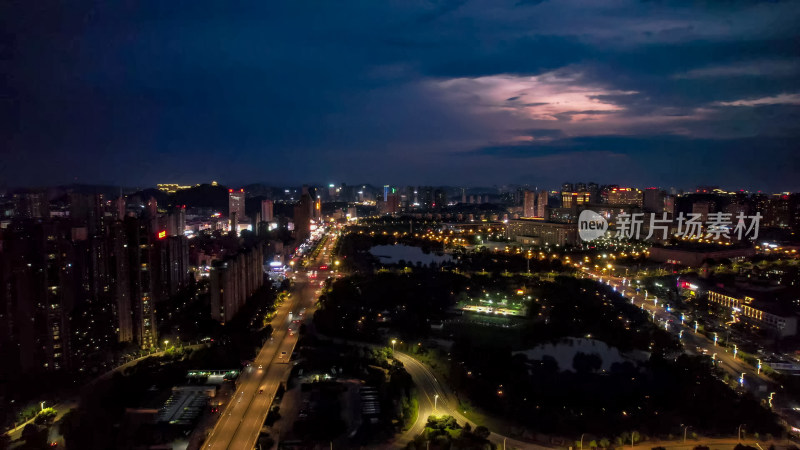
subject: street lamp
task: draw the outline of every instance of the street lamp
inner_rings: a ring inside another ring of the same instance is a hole
[[[769,407],[772,408],[773,406],[773,397],[775,393],[776,392],[771,392],[768,397]]]
[[[43,411],[45,402],[46,401],[42,401],[40,405],[40,410]]]
[[[714,336],[714,345],[716,348],[717,344],[718,338],[718,335],[715,331]]]
[[[681,326],[685,325],[684,324],[685,316],[686,315],[682,313],[681,316]]]
[[[435,402],[434,407],[434,411],[436,411],[438,406],[438,399],[439,395],[437,394],[435,394],[434,397]]]
[[[582,450],[582,444],[585,433],[584,432],[581,436],[580,441],[580,450]]]
[[[734,344],[734,352],[733,357],[735,361],[736,357],[736,356],[738,352],[738,349],[736,344]]]
[[[698,331],[698,325],[699,327],[698,321],[695,321],[695,325],[694,330],[696,334]]]
[[[690,426],[686,425],[684,431],[684,437],[683,441],[685,444],[687,436],[687,432],[689,427]]]
[[[169,340],[164,340],[164,345],[165,351],[167,350],[167,346],[169,342]]]
[[[760,369],[761,371],[762,364],[760,359],[757,359],[757,374],[760,374]]]
[[[397,341],[395,340],[397,339],[392,339],[391,344],[392,342],[392,349],[394,353],[395,350],[395,345]]]
[[[741,441],[741,429],[744,424],[740,424],[738,428],[737,436],[737,440],[738,439],[740,443]]]
[[[745,373],[741,373],[739,380],[740,384],[740,386],[743,386],[744,378]]]
[[[682,339],[683,330],[680,330],[679,333],[679,339]]]
[[[716,357],[717,353],[713,353],[712,356],[712,361],[715,361],[716,359]]]

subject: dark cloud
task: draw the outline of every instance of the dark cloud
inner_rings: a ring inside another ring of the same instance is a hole
[[[444,15],[456,10],[464,4],[467,0],[441,0],[443,1],[437,2],[433,10],[420,15],[419,21],[423,23],[431,22]]]
[[[538,5],[542,3],[547,0],[518,0],[515,4],[515,6],[534,6]]]
[[[361,180],[398,183],[500,183],[528,176],[530,168],[490,166],[511,157],[531,159],[530,151],[566,173],[584,166],[564,163],[577,154],[616,177],[635,172],[692,184],[683,167],[662,156],[672,151],[681,158],[726,154],[724,159],[760,169],[749,175],[728,162],[718,167],[720,184],[793,184],[797,158],[785,148],[800,135],[797,95],[800,91],[800,49],[797,45],[800,10],[793,2],[632,1],[609,4],[571,0],[552,2],[533,0],[447,0],[427,2],[308,2],[238,5],[205,1],[77,2],[66,4],[46,0],[42,2],[6,2],[0,5],[0,147],[3,154],[0,178],[11,184],[46,184],[79,180],[140,185],[163,181],[200,182],[212,178],[231,182],[283,180]],[[764,162],[751,163],[745,142],[763,150]],[[454,169],[451,156],[475,148],[480,149]],[[516,142],[521,138],[533,138],[533,145],[488,145],[493,142]],[[774,176],[762,179],[771,163]]]
[[[614,111],[592,110],[578,110],[576,111],[572,111],[553,114],[553,117],[560,121],[568,121],[572,120],[574,116],[579,115],[605,115],[618,114]]]
[[[785,183],[800,171],[800,157],[796,156],[797,142],[790,138],[771,138],[757,137],[725,140],[721,139],[695,139],[677,136],[630,137],[626,136],[596,136],[590,137],[559,139],[543,143],[536,141],[513,145],[486,146],[474,150],[464,156],[478,155],[511,160],[528,160],[536,164],[541,161],[556,165],[579,161],[597,163],[596,168],[604,167],[603,159],[622,162],[623,171],[617,175],[619,183],[638,185],[645,185],[649,182],[666,186],[684,184],[689,185],[706,183],[733,186],[741,188],[774,190],[799,189],[800,185],[795,181],[790,184]],[[586,165],[580,179],[609,180],[602,171],[592,172],[592,163]],[[556,176],[549,182],[558,183]]]
[[[534,129],[526,131],[526,133],[531,136],[535,138],[559,138],[564,136],[564,131],[557,129]]]

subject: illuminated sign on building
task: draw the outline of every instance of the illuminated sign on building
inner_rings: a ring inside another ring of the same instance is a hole
[[[158,239],[165,239],[167,234],[168,233],[164,230],[160,231],[159,230],[157,237],[158,235]]]

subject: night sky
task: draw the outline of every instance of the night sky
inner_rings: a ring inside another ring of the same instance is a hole
[[[0,9],[0,185],[15,186],[98,183],[144,186],[160,182],[303,183],[448,184],[482,186],[511,183],[553,188],[565,180],[687,188],[702,184],[773,191],[800,190],[800,3],[790,1],[480,0],[458,1],[292,1],[280,2],[142,1],[62,2],[34,1],[4,2]]]

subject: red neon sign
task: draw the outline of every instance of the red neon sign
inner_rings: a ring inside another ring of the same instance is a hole
[[[159,231],[158,234],[158,239],[162,239],[166,238],[166,231]]]

